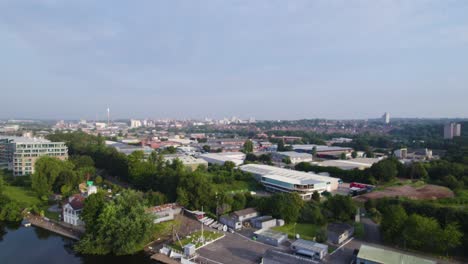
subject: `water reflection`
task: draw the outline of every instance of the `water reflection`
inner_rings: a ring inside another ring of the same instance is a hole
[[[45,263],[88,264],[112,263],[118,264],[131,263],[148,264],[157,262],[151,261],[149,257],[143,253],[130,256],[94,256],[77,254],[73,249],[75,243],[73,240],[59,236],[46,230],[34,227],[22,227],[20,223],[0,223],[0,264],[7,264],[12,263],[17,264],[36,263],[40,264]],[[24,248],[28,248],[28,254],[24,254]]]

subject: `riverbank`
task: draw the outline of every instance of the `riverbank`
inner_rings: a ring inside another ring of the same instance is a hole
[[[78,241],[83,234],[85,230],[80,230],[77,228],[67,224],[39,216],[33,215],[29,213],[24,219],[28,221],[33,225],[50,231],[71,239]]]

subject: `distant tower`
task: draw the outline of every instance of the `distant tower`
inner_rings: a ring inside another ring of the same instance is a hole
[[[107,125],[109,128],[110,122],[110,109],[108,106],[107,111]]]
[[[382,117],[382,122],[386,124],[389,124],[390,122],[390,115],[387,111]]]
[[[461,124],[453,123],[449,123],[444,126],[444,139],[453,139],[453,137],[457,137],[461,136]]]

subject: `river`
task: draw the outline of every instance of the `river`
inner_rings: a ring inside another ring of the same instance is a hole
[[[142,253],[130,256],[99,256],[79,255],[72,250],[74,241],[43,229],[35,227],[24,227],[18,224],[6,224],[0,222],[0,263],[3,264],[56,264],[83,264],[101,264],[105,263],[120,264],[133,263],[144,264],[157,263],[150,260],[149,256]]]

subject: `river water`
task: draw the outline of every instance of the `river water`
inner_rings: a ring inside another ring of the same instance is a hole
[[[24,227],[18,224],[5,224],[0,222],[0,263],[3,264],[56,264],[102,264],[106,263],[119,264],[133,263],[144,264],[157,263],[150,260],[149,256],[142,253],[130,256],[98,256],[78,255],[72,250],[74,241],[43,229],[35,227]]]

